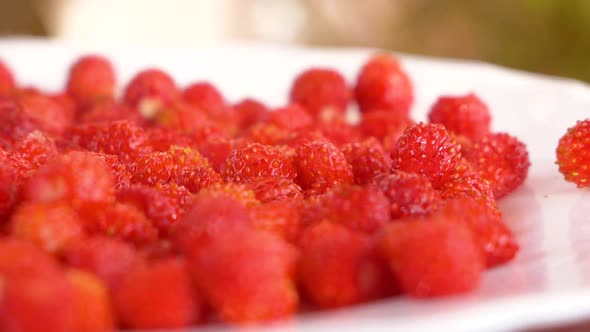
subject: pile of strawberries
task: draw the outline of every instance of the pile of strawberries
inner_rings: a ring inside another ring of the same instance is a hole
[[[17,84],[6,64],[0,66],[0,331],[108,331],[120,328],[140,329],[181,327],[214,322],[245,323],[293,316],[303,306],[312,309],[341,307],[402,294],[417,297],[431,297],[473,291],[485,270],[512,260],[519,248],[495,203],[524,183],[530,163],[525,145],[510,134],[490,132],[491,115],[485,103],[473,94],[457,97],[441,97],[431,108],[428,123],[417,123],[408,115],[414,99],[412,82],[398,61],[390,55],[382,54],[369,58],[352,86],[334,69],[315,68],[304,71],[294,80],[287,105],[274,109],[252,98],[230,104],[215,86],[203,81],[180,88],[166,72],[151,68],[138,73],[117,96],[115,71],[109,60],[99,56],[84,56],[71,66],[64,91],[55,95]],[[361,122],[352,125],[345,118],[351,104],[357,104]]]

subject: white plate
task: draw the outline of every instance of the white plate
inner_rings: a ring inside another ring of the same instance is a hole
[[[399,298],[338,310],[299,315],[292,321],[266,328],[276,330],[311,331],[322,330],[345,331],[511,331],[527,327],[561,323],[582,318],[590,318],[590,193],[563,181],[554,164],[554,152],[558,139],[576,121],[590,115],[590,88],[582,83],[522,73],[485,64],[403,56],[403,63],[415,83],[417,100],[412,113],[417,120],[423,120],[430,105],[440,94],[462,94],[473,90],[488,103],[493,113],[493,129],[514,134],[527,144],[532,164],[526,184],[511,195],[499,202],[506,219],[517,236],[522,248],[516,259],[507,265],[487,271],[478,290],[466,296],[433,300],[418,300]],[[311,49],[253,44],[237,44],[197,49],[83,49],[41,41],[27,40],[1,40],[0,55],[14,70],[21,83],[38,85],[45,89],[56,90],[62,87],[66,70],[74,58],[85,51],[98,51],[108,56],[114,61],[123,82],[140,69],[150,66],[158,66],[168,71],[182,84],[195,80],[212,80],[231,101],[246,96],[254,96],[272,105],[280,105],[285,102],[290,82],[298,72],[310,66],[330,66],[339,69],[352,81],[359,67],[373,51],[358,50]]]

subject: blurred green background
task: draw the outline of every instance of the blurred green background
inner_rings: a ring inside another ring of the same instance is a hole
[[[446,0],[370,0],[353,2],[348,0],[288,0],[298,2],[308,11],[305,24],[307,32],[294,41],[315,45],[341,46],[367,46],[382,47],[404,52],[467,59],[477,59],[515,68],[590,81],[590,0]],[[50,7],[40,5],[44,0],[0,0],[0,35],[27,35],[46,36],[51,34],[43,11]],[[375,8],[372,15],[379,14],[378,20],[361,14],[330,17],[331,25],[325,22],[331,8],[361,6]],[[347,30],[347,25],[359,29],[365,27],[368,31],[354,35]],[[235,7],[254,2],[257,0],[234,0]],[[317,9],[328,2],[332,7]],[[275,0],[272,4],[283,1]]]

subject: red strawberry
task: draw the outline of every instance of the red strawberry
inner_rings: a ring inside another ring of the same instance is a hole
[[[519,246],[511,231],[504,223],[501,216],[497,211],[479,202],[468,196],[464,196],[449,201],[445,204],[439,213],[447,214],[448,218],[464,224],[472,231],[477,244],[485,258],[486,266],[491,267],[504,263],[512,259],[519,250]]]
[[[482,178],[488,181],[496,199],[503,197],[510,193],[520,186],[526,179],[530,165],[528,153],[525,145],[516,138],[504,133],[496,133],[486,135],[477,140],[473,141],[471,145],[467,150],[463,151],[463,157],[473,165],[474,170],[478,171]]]
[[[103,332],[115,331],[115,319],[108,288],[103,282],[92,274],[81,270],[71,269],[66,272],[67,279],[73,292],[74,307],[73,308],[73,331],[105,331]]]
[[[14,96],[16,102],[20,107],[21,111],[36,122],[41,129],[53,135],[61,135],[69,125],[71,120],[69,115],[63,107],[55,101],[49,97],[38,93],[21,93]]]
[[[473,93],[470,93],[464,96],[446,96],[440,97],[432,107],[428,115],[430,122],[443,124],[447,129],[457,135],[462,135],[472,139],[478,139],[490,131],[491,116],[487,106],[484,102]]]
[[[566,133],[560,138],[556,151],[557,164],[559,168],[559,172],[563,175],[566,181],[573,182],[580,188],[586,187],[590,186],[590,171],[587,166],[590,162],[590,143],[590,119],[576,122],[574,126],[568,129]]]
[[[431,182],[435,189],[439,188],[455,171],[461,160],[461,148],[456,142],[452,134],[447,131],[442,125],[436,124],[429,124],[419,123],[419,124],[409,127],[399,139],[395,148],[391,153],[392,163],[392,168],[400,171],[415,173],[426,176]]]
[[[140,72],[129,82],[125,89],[123,98],[125,102],[131,106],[139,109],[141,113],[146,115],[153,114],[162,107],[169,104],[178,98],[180,94],[173,79],[166,73],[157,69],[148,69]]]
[[[135,249],[131,245],[116,239],[103,236],[93,236],[74,242],[69,246],[65,256],[65,262],[70,266],[90,272],[96,275],[110,287],[114,285],[134,264],[141,262],[141,257]]]
[[[233,105],[234,110],[236,114],[238,125],[241,130],[244,130],[256,124],[264,122],[268,118],[269,110],[267,106],[257,100],[251,98],[247,98]]]
[[[255,180],[246,184],[246,188],[251,190],[255,193],[256,199],[262,203],[265,203],[275,201],[299,201],[303,199],[303,193],[301,187],[291,180],[283,178],[267,178],[265,179]]]
[[[83,231],[79,217],[69,206],[68,202],[58,201],[56,202],[42,203],[24,203],[18,206],[16,210],[11,217],[10,226],[12,236],[31,242],[48,252],[54,254],[60,254],[74,241],[81,239],[83,235]]]
[[[415,297],[428,297],[441,296],[467,292],[473,290],[478,284],[484,265],[479,249],[469,229],[451,218],[441,214],[426,219],[409,222],[396,222],[385,227],[380,237],[380,249],[404,292]]]
[[[241,149],[234,151],[228,158],[225,166],[222,170],[222,176],[226,182],[246,183],[255,180],[270,178],[277,178],[294,179],[296,175],[294,160],[293,156],[285,153],[283,149],[277,147],[259,144],[260,143],[252,143]]]
[[[239,231],[235,230],[224,233],[218,237],[211,238],[196,250],[190,253],[190,266],[198,286],[205,296],[208,303],[215,311],[222,321],[238,323],[243,322],[251,322],[288,317],[296,312],[298,304],[298,298],[293,279],[296,252],[294,248],[280,238],[264,231],[248,230]]]
[[[13,148],[13,153],[17,156],[27,161],[31,166],[33,170],[37,170],[41,166],[45,164],[49,160],[55,158],[58,154],[57,148],[52,138],[40,131],[33,131],[17,143]]]
[[[417,174],[396,171],[391,174],[381,174],[376,176],[373,180],[373,186],[385,194],[389,202],[391,217],[395,219],[412,216],[417,216],[426,215],[434,211],[439,205],[441,201],[441,197],[436,190],[434,190],[428,179]]]
[[[298,239],[301,229],[301,215],[298,204],[296,202],[284,201],[273,201],[268,203],[256,206],[249,209],[250,213],[250,220],[251,224],[254,228],[271,232],[292,243]]]
[[[92,153],[86,152],[73,151],[62,155],[44,165],[28,180],[23,189],[23,199],[34,202],[51,202],[65,200],[76,209],[109,203],[114,201],[114,185],[110,168],[106,163]]]
[[[341,149],[347,161],[352,167],[355,183],[361,185],[365,185],[370,183],[375,175],[389,171],[391,167],[391,160],[388,153],[386,153],[381,144],[374,137],[370,137],[365,140],[347,144],[341,147]]]
[[[344,113],[351,98],[351,93],[343,76],[335,70],[326,68],[312,68],[303,72],[296,77],[291,88],[290,95],[290,101],[301,105],[307,109],[312,115],[318,116],[324,111],[328,110],[340,113]]]
[[[321,141],[314,141],[300,145],[296,150],[297,156],[295,161],[297,169],[297,177],[296,182],[304,189],[312,189],[324,183],[327,189],[338,183],[348,184],[352,184],[354,180],[353,176],[352,167],[348,163],[344,155],[332,144]]]
[[[313,125],[313,118],[307,113],[306,109],[301,106],[297,104],[289,104],[287,106],[275,109],[269,113],[268,119],[268,123],[275,125],[279,128],[290,130],[298,130],[308,128]]]
[[[110,61],[104,57],[97,55],[88,55],[80,58],[74,63],[70,69],[66,90],[72,96],[82,105],[92,103],[98,100],[105,99],[109,100],[113,98],[116,81],[116,77],[114,69]]]
[[[324,308],[345,306],[382,297],[389,294],[395,287],[395,281],[388,271],[386,263],[379,258],[374,251],[370,238],[366,235],[356,232],[334,223],[325,222],[311,226],[305,230],[300,242],[301,250],[301,256],[298,266],[298,275],[306,295],[317,305]]]
[[[200,302],[192,285],[188,271],[183,260],[177,259],[169,259],[156,262],[138,265],[129,270],[121,279],[113,289],[113,295],[114,305],[122,324],[128,328],[137,329],[168,329],[188,327],[200,320]]]
[[[376,110],[389,110],[393,113],[408,114],[414,98],[412,82],[399,63],[394,57],[388,54],[376,54],[362,67],[358,76],[354,92],[356,100],[359,105],[361,112],[365,113]]]
[[[351,185],[337,185],[329,191],[309,201],[304,212],[306,223],[317,223],[323,221],[328,221],[338,223],[357,231],[368,233],[373,233],[383,225],[390,221],[390,205],[388,200],[385,195],[378,190]]]
[[[375,137],[383,144],[386,150],[390,150],[394,148],[398,140],[403,134],[406,129],[414,124],[407,114],[391,112],[387,110],[375,110],[368,113],[362,114],[361,120],[358,126],[363,137]]]

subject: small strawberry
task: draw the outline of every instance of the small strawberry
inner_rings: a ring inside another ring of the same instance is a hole
[[[472,139],[478,139],[490,131],[491,116],[487,106],[479,97],[472,93],[462,96],[443,96],[438,99],[432,107],[428,115],[428,117],[431,123],[440,123],[456,135],[462,135]]]
[[[293,180],[296,176],[295,164],[293,156],[285,153],[283,149],[277,147],[259,144],[260,143],[252,143],[241,149],[235,150],[228,158],[225,166],[222,170],[222,177],[227,182],[246,183],[255,180],[270,178],[283,178]]]
[[[113,66],[109,60],[99,55],[87,55],[80,58],[74,63],[70,69],[66,88],[67,92],[76,99],[78,103],[82,105],[92,103],[98,100],[104,99],[108,100],[113,99],[116,82],[116,76]]]
[[[369,138],[342,146],[341,149],[347,161],[352,167],[355,183],[361,185],[365,185],[370,183],[375,175],[389,171],[391,167],[391,159],[382,146],[375,138],[369,136]]]
[[[307,109],[312,115],[317,116],[327,109],[340,113],[344,113],[351,98],[351,93],[344,78],[340,73],[333,69],[325,68],[311,68],[299,74],[295,79],[291,88],[290,95],[290,101],[301,105]]]
[[[103,282],[92,274],[81,270],[73,269],[66,270],[66,276],[73,292],[73,297],[74,303],[72,316],[74,321],[73,326],[73,331],[101,331],[106,332],[115,331],[115,317],[108,288]]]
[[[573,127],[569,128],[565,134],[560,139],[556,151],[557,164],[559,168],[559,172],[564,176],[565,180],[576,184],[579,188],[590,187],[590,170],[588,166],[590,162],[590,118],[582,121],[578,121]]]
[[[345,184],[353,184],[354,178],[351,165],[346,160],[345,156],[332,144],[321,141],[313,141],[299,146],[296,150],[297,156],[295,161],[297,169],[297,175],[296,182],[304,189],[312,189],[323,183],[329,188],[336,184],[342,183]]]

